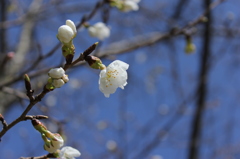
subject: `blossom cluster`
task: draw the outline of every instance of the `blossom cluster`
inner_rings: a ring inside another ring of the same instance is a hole
[[[50,87],[53,86],[53,88],[59,88],[69,81],[68,75],[65,74],[65,70],[61,67],[59,68],[55,68],[50,70],[48,73],[49,78],[48,83]]]
[[[99,58],[88,55],[83,55],[83,58],[92,68],[101,70],[100,71],[98,83],[99,85],[99,90],[103,93],[105,97],[109,97],[111,94],[115,93],[118,87],[122,89],[127,85],[127,81],[128,77],[127,70],[129,68],[129,64],[119,60],[115,60],[106,67]],[[40,132],[42,138],[44,142],[44,149],[56,157],[60,159],[75,159],[75,157],[79,157],[81,154],[78,150],[73,148],[69,146],[61,147],[64,145],[64,141],[61,135],[57,133],[53,133],[48,130],[39,120],[33,118],[32,123],[35,129]],[[62,43],[62,53],[66,60],[66,64],[68,65],[72,64],[72,60],[74,56],[75,51],[75,47],[73,43],[73,39],[75,38],[77,33],[77,29],[74,23],[70,20],[66,20],[66,24],[59,27],[57,35],[58,40]],[[51,90],[62,87],[66,83],[69,81],[68,75],[65,74],[65,70],[61,67],[57,68],[53,68],[49,70],[48,75],[49,77],[46,86],[47,89]],[[110,29],[104,22],[98,22],[93,25],[89,25],[88,23],[84,23],[84,25],[87,29],[90,36],[98,38],[99,40],[103,40],[110,36]],[[109,4],[114,7],[115,7],[124,12],[135,11],[139,9],[138,4],[140,0],[109,0]],[[59,149],[62,147],[61,151]]]

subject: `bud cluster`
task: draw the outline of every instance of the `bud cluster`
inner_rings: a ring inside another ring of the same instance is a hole
[[[49,79],[48,80],[47,88],[51,90],[57,88],[59,88],[69,81],[68,77],[69,76],[65,74],[65,70],[61,67],[60,68],[56,68],[52,69],[48,72]]]

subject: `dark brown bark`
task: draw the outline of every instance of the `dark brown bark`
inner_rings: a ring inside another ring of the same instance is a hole
[[[205,30],[203,36],[203,45],[202,54],[200,60],[200,61],[199,83],[197,89],[198,98],[196,102],[196,109],[194,113],[193,120],[191,127],[192,130],[190,138],[189,149],[188,159],[198,159],[199,157],[199,151],[201,138],[202,120],[204,113],[205,103],[207,95],[207,84],[209,68],[209,59],[211,55],[211,27],[212,20],[211,15],[211,11],[210,11],[205,15],[208,19],[208,21],[204,24],[204,28]],[[212,0],[205,0],[204,3],[204,8],[206,8],[210,5],[211,1]]]

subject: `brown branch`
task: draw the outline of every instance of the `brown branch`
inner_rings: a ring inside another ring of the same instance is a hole
[[[43,89],[43,90],[40,94],[35,97],[33,97],[31,93],[31,95],[29,95],[30,102],[29,104],[22,114],[16,119],[11,123],[5,127],[3,129],[0,133],[0,138],[10,129],[18,123],[29,118],[29,117],[30,116],[26,117],[27,113],[31,110],[34,105],[41,101],[44,96],[52,90],[47,89],[45,85]],[[84,60],[84,56],[87,55],[88,55],[93,51],[94,51],[98,43],[94,43],[94,44],[84,51],[81,55],[77,60],[74,60],[77,62],[74,62],[70,65],[66,65],[65,63],[64,67],[65,71],[69,68],[73,66],[79,62]],[[31,89],[30,86],[26,86],[27,89]],[[29,83],[26,84],[29,85]],[[25,81],[26,83],[26,78]],[[30,78],[29,81],[30,83]],[[28,92],[27,93],[28,95]]]
[[[18,159],[44,159],[53,158],[57,158],[52,154],[48,154],[46,155],[35,157],[22,157]]]
[[[2,115],[1,113],[0,115],[0,121],[2,122],[3,126],[3,128],[6,128],[8,125],[3,116]],[[1,140],[0,139],[0,141],[1,141]]]
[[[190,141],[188,149],[188,158],[191,159],[197,159],[199,158],[199,154],[198,150],[200,146],[201,136],[202,123],[202,119],[204,111],[205,106],[205,102],[207,94],[207,82],[208,78],[207,78],[210,67],[210,62],[209,62],[211,55],[211,27],[212,21],[211,12],[208,12],[207,16],[208,20],[208,21],[205,25],[205,31],[203,37],[204,40],[203,45],[202,56],[200,60],[200,64],[199,81],[198,87],[196,91],[198,94],[198,99],[196,102],[196,106],[191,127],[192,131],[190,137]],[[206,8],[211,2],[211,0],[205,0],[204,4]]]

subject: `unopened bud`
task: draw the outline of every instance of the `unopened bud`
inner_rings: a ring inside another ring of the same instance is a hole
[[[85,56],[85,61],[88,62],[88,63],[91,68],[98,69],[102,70],[106,68],[106,67],[103,63],[102,65],[102,61],[97,57],[93,56],[87,56],[86,58]]]
[[[98,44],[98,42],[97,42],[92,45],[82,53],[84,58],[86,57],[93,52],[96,48]]]
[[[31,85],[29,76],[26,74],[24,75],[25,87],[27,91],[30,91],[31,89]]]
[[[196,48],[193,42],[192,43],[192,39],[191,36],[187,35],[186,37],[186,41],[185,52],[188,54],[195,52]]]
[[[185,48],[185,52],[188,54],[195,52],[196,48],[196,46],[192,43],[188,43],[190,44],[187,44]]]
[[[40,121],[36,119],[32,119],[32,124],[36,130],[40,132],[41,133],[48,131],[47,130],[47,129],[44,124],[40,122]]]

